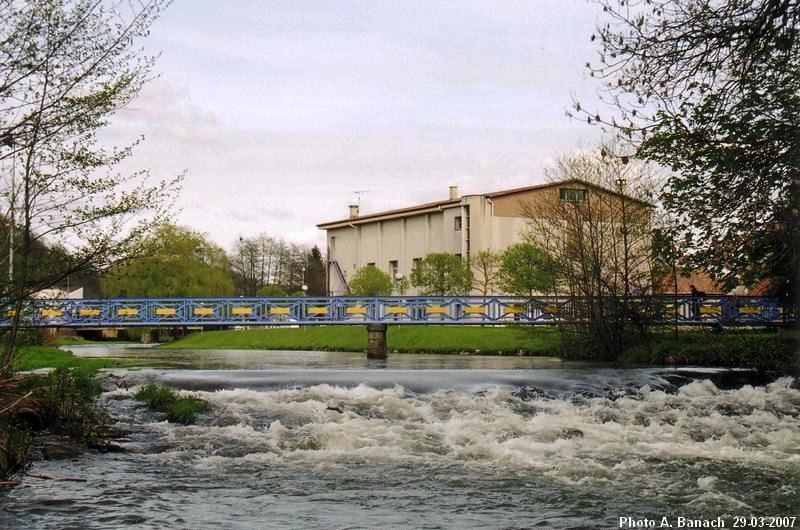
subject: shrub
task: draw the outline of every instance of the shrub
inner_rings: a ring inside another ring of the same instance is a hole
[[[278,285],[266,285],[258,291],[258,296],[269,297],[281,297],[286,296],[286,292]]]
[[[390,275],[382,271],[373,265],[368,265],[359,269],[353,276],[348,284],[350,292],[354,295],[359,296],[385,296],[391,294],[393,286]]]
[[[37,405],[35,408],[40,424],[34,427],[50,428],[50,430],[84,440],[90,440],[102,438],[109,417],[103,408],[97,406],[96,401],[102,390],[96,370],[81,368],[56,368],[44,376],[32,374],[24,378],[19,385],[22,391],[30,391]]]
[[[472,272],[467,262],[459,256],[446,253],[430,253],[417,264],[411,274],[411,284],[419,289],[421,294],[433,296],[459,295],[469,293],[472,287],[473,279]]]
[[[185,424],[189,424],[193,423],[197,414],[208,409],[210,405],[204,400],[193,397],[181,397],[171,388],[155,383],[150,383],[139,389],[134,396],[136,400],[144,402],[147,407],[155,412],[166,413],[168,421]]]

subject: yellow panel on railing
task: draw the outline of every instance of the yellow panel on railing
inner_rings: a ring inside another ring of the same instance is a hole
[[[346,310],[346,314],[366,314],[366,308],[362,306],[356,306],[354,307],[347,307]]]
[[[394,306],[390,307],[386,307],[386,314],[395,315],[407,315],[408,313],[408,309],[407,307],[399,306]]]
[[[252,315],[253,311],[253,308],[247,307],[234,307],[231,311],[232,315]]]
[[[16,316],[17,313],[16,310],[9,310],[5,312],[5,316],[10,317],[12,318]]]
[[[506,306],[504,311],[508,314],[523,314],[526,312],[524,307],[514,306]]]
[[[61,316],[63,312],[59,309],[42,309],[40,312],[41,316],[46,317],[52,317]]]
[[[700,314],[721,314],[721,308],[719,307],[700,307]]]
[[[154,313],[158,316],[175,316],[177,313],[177,309],[175,308],[156,308]]]
[[[425,308],[427,314],[446,314],[448,311],[447,307],[441,306],[430,306]]]
[[[328,308],[326,307],[310,307],[312,308],[308,308],[308,314],[311,315],[327,315],[328,313]]]
[[[120,308],[117,312],[118,316],[134,316],[138,315],[138,309],[134,308]]]
[[[554,305],[549,305],[544,307],[543,312],[544,313],[550,314],[554,314],[559,312],[559,307]]]
[[[99,316],[101,312],[100,309],[80,309],[79,312],[79,316]]]
[[[483,314],[486,312],[486,308],[482,306],[469,306],[465,308],[464,309],[463,313],[468,314]]]
[[[738,308],[739,314],[746,315],[757,315],[761,313],[761,308],[759,307],[750,306],[746,306],[744,307],[740,307]]]
[[[193,310],[194,315],[199,316],[206,316],[213,315],[215,309],[211,308],[201,307],[199,308],[194,308],[194,312]]]
[[[274,307],[269,309],[269,314],[274,315],[289,315],[290,313],[290,308],[286,307]]]

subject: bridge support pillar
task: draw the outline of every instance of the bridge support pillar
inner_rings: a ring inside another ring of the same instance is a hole
[[[368,342],[367,349],[367,358],[374,359],[385,359],[387,356],[387,343],[386,338],[387,328],[387,324],[367,324],[367,338]]]
[[[140,342],[144,344],[150,344],[158,342],[160,338],[159,330],[156,328],[147,329],[143,330],[140,338]]]

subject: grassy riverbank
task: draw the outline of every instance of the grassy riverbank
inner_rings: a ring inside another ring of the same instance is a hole
[[[681,330],[676,336],[666,331],[654,334],[649,344],[638,346],[622,353],[617,361],[625,364],[690,365],[753,367],[770,369],[788,366],[796,355],[793,346],[781,341],[776,333],[763,330],[729,330],[719,333],[708,330]],[[557,329],[545,327],[415,326],[389,326],[387,340],[389,350],[413,353],[476,353],[492,355],[543,355],[562,356],[565,352]],[[366,346],[366,330],[360,326],[320,326],[318,327],[258,329],[196,333],[162,347],[170,349],[262,349],[287,350],[363,351]],[[581,356],[568,355],[574,359]]]
[[[439,326],[389,326],[387,340],[389,350],[413,353],[478,353],[492,355],[556,355],[560,347],[560,336],[554,328],[540,329],[536,334],[519,327]],[[366,348],[367,334],[364,326],[312,326],[300,328],[253,329],[237,331],[219,331],[190,334],[182,339],[162,346],[169,349],[263,349],[286,350],[361,351]]]
[[[19,354],[14,361],[13,367],[14,371],[28,371],[43,368],[78,368],[93,369],[123,367],[132,366],[132,361],[98,358],[84,358],[75,356],[72,352],[49,346],[28,345],[20,347]]]

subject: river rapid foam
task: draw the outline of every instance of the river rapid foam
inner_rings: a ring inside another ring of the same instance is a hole
[[[728,371],[683,373],[648,370],[587,370],[571,372],[523,371],[313,372],[275,373],[196,371],[145,371],[128,374],[128,388],[107,392],[109,406],[122,427],[135,432],[125,441],[131,453],[87,457],[74,471],[90,479],[58,490],[47,484],[29,486],[29,503],[14,513],[53,512],[53,499],[70,499],[75,510],[64,508],[61,515],[74,523],[89,514],[119,523],[135,513],[138,528],[224,528],[252,530],[274,528],[615,528],[619,517],[710,517],[741,515],[795,515],[800,509],[800,391],[797,379],[782,377],[765,384],[742,384],[738,373]],[[209,401],[212,410],[190,426],[172,425],[128,399],[142,383],[152,380],[166,382]],[[16,530],[17,526],[0,514],[0,526]],[[85,528],[117,528],[105,522]]]

